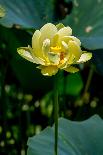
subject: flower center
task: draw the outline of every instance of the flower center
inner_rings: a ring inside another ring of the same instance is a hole
[[[53,52],[60,53],[61,51],[61,47],[60,46],[56,46],[54,47],[50,47],[51,51]]]
[[[56,46],[54,47],[50,47],[51,51],[52,52],[56,54],[56,55],[59,54],[59,59],[60,57],[59,63],[62,64],[66,61],[64,60],[65,58],[65,53],[62,48],[61,46]]]
[[[64,52],[61,52],[60,56],[60,60],[63,60],[64,58]]]

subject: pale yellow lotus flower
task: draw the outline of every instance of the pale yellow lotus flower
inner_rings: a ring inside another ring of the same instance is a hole
[[[17,50],[20,55],[26,59],[34,63],[39,64],[38,68],[41,69],[41,73],[44,75],[49,76],[55,75],[58,71],[59,69],[74,73],[80,70],[71,65],[73,65],[82,63],[87,61],[91,59],[92,55],[92,54],[81,50],[81,43],[79,39],[73,36],[72,35],[72,29],[68,26],[66,27],[62,24],[55,25],[51,23],[46,23],[40,30],[36,30],[32,37],[32,47],[28,46],[29,47],[21,47]]]

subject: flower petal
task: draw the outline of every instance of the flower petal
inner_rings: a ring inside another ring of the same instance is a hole
[[[63,40],[61,43],[62,48],[66,51],[68,51],[68,44],[66,44]]]
[[[72,73],[78,72],[80,70],[78,68],[71,66],[68,67],[63,69],[66,71]]]
[[[81,45],[81,43],[79,39],[73,36],[64,36],[62,39],[63,41],[67,43],[72,40],[73,41],[75,41],[80,47]]]
[[[82,53],[80,46],[74,41],[69,41],[68,45],[70,56],[71,54],[75,56],[75,60],[78,60],[80,57]]]
[[[29,47],[21,47],[17,49],[17,52],[24,58],[31,62],[38,64],[45,65],[44,61],[41,59],[34,56],[32,56],[31,52]]]
[[[58,45],[59,35],[57,34],[55,34],[51,41],[51,46],[55,47],[56,46]]]
[[[33,35],[32,38],[32,48],[35,49],[36,48],[38,43],[39,43],[39,39],[41,35],[41,32],[38,30],[36,30]]]
[[[72,30],[69,26],[67,27],[61,28],[58,32],[60,38],[65,37],[63,36],[68,36],[72,35]]]
[[[43,42],[45,39],[50,39],[50,41],[57,32],[57,29],[55,25],[50,23],[48,23],[44,25],[40,30],[41,34],[40,41],[41,47]]]
[[[43,54],[44,57],[47,62],[49,62],[48,56],[48,52],[50,52],[50,40],[49,39],[45,39],[43,42],[42,50]]]
[[[80,46],[81,46],[81,43],[79,39],[73,36],[69,36],[69,38],[70,38],[74,41]]]
[[[32,40],[32,45],[34,56],[35,54],[38,58],[39,57],[43,58],[43,55],[39,41],[41,34],[42,33],[38,30],[37,29],[33,35]]]
[[[69,65],[74,63],[75,61],[75,56],[72,54],[70,54],[68,59],[68,63]]]
[[[45,76],[50,76],[54,75],[58,72],[58,68],[55,66],[42,66],[40,67],[41,69],[41,73]]]
[[[92,57],[92,53],[83,53],[80,58],[77,62],[78,63],[83,63],[91,59]]]

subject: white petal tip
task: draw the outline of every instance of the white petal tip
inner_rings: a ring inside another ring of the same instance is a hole
[[[83,63],[89,61],[92,57],[92,53],[83,53],[80,58],[77,62],[78,63]]]

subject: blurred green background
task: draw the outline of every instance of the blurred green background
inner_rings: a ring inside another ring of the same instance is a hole
[[[53,124],[53,89],[54,77],[43,77],[40,72],[35,65],[21,58],[17,53],[17,48],[23,46],[31,45],[31,39],[33,32],[43,26],[45,23],[50,22],[56,24],[60,22],[70,26],[73,30],[73,34],[81,39],[82,43],[82,48],[93,53],[93,59],[89,62],[79,66],[80,72],[71,75],[65,72],[61,72],[59,83],[59,115],[66,118],[79,121],[84,120],[88,118],[94,114],[99,114],[103,119],[103,49],[103,0],[88,0],[90,1],[82,0],[44,0],[40,1],[36,0],[28,0],[30,1],[22,0],[0,0],[0,69],[0,155],[25,155],[27,148],[27,141],[28,137],[32,136],[38,133],[46,127]]]

